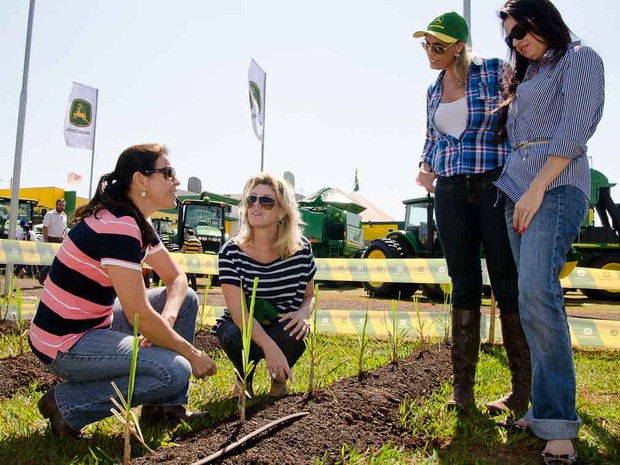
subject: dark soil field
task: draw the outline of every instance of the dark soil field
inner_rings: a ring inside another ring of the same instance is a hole
[[[267,400],[248,414],[245,423],[240,424],[237,417],[219,425],[195,433],[174,442],[180,447],[160,448],[155,454],[132,460],[133,464],[190,464],[200,460],[251,432],[272,421],[297,412],[308,412],[307,416],[287,425],[267,431],[215,463],[230,464],[313,464],[317,458],[324,458],[326,463],[334,463],[340,458],[342,444],[347,444],[364,451],[370,448],[378,448],[387,443],[415,448],[415,439],[403,437],[398,408],[401,401],[427,396],[439,387],[451,374],[450,347],[443,345],[418,349],[408,358],[357,377],[343,379],[331,385],[329,391],[321,390],[314,396],[294,395],[274,401]]]
[[[248,411],[246,422],[241,424],[236,416],[216,425],[196,430],[190,434],[174,438],[175,447],[161,447],[152,454],[132,460],[133,464],[191,464],[236,441],[272,421],[294,413],[307,412],[306,416],[269,430],[214,463],[233,464],[311,464],[321,457],[325,463],[334,463],[340,458],[342,445],[346,444],[362,451],[379,447],[388,443],[416,448],[416,441],[402,430],[398,408],[402,400],[422,398],[432,393],[452,375],[449,344],[436,345],[416,349],[411,356],[358,377],[343,379],[311,396],[299,394],[273,401],[266,397]],[[58,383],[59,379],[49,374],[31,353],[0,359],[0,398],[10,398],[19,389],[36,383],[41,394]],[[390,300],[369,299],[362,288],[349,286],[344,288],[321,288],[319,296],[320,309],[353,309],[390,310]],[[618,304],[588,301],[581,293],[573,292],[566,295],[567,310],[571,316],[591,318],[618,319]],[[218,340],[204,330],[197,333],[195,345],[210,353],[220,350]],[[25,279],[17,281],[25,296],[37,296],[41,287],[35,280]],[[422,296],[419,300],[419,309],[424,312],[443,311],[443,304],[427,300]],[[207,305],[224,306],[220,288],[215,287],[209,290]],[[18,333],[17,325],[10,321],[0,321],[0,334]],[[399,303],[399,311],[415,311],[414,303],[410,300]],[[488,304],[483,311],[489,312]]]

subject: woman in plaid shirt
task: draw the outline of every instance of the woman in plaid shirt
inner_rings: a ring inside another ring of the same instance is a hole
[[[427,132],[417,182],[435,195],[435,209],[437,226],[453,287],[452,334],[452,352],[454,387],[448,406],[465,410],[475,405],[473,389],[480,342],[480,312],[482,292],[482,277],[480,253],[483,247],[492,288],[501,310],[502,334],[512,378],[512,390],[508,395],[486,405],[491,413],[525,410],[528,406],[531,376],[529,350],[519,319],[517,272],[512,256],[503,213],[503,205],[496,205],[497,190],[493,183],[500,174],[509,150],[507,144],[496,142],[497,116],[494,111],[502,101],[501,92],[505,63],[498,59],[480,59],[471,57],[466,47],[469,32],[466,20],[452,10],[435,18],[426,29],[414,33],[415,38],[424,38],[421,45],[426,50],[431,68],[441,70],[437,80],[429,88],[427,95]]]

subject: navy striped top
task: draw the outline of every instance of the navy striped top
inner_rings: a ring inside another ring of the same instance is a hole
[[[570,164],[547,186],[547,191],[563,185],[571,185],[580,189],[589,199],[591,182],[587,154],[587,142],[593,134],[602,116],[604,101],[604,67],[600,56],[590,48],[573,42],[562,56],[559,50],[549,50],[540,61],[531,63],[524,80],[517,88],[516,95],[508,110],[507,129],[510,144],[513,148],[502,174],[495,184],[516,203],[521,198],[542,168],[550,155],[571,159]],[[538,144],[523,148],[523,144],[537,141]]]
[[[262,263],[250,257],[239,247],[234,238],[223,245],[219,253],[218,263],[220,284],[229,284],[242,287],[248,303],[251,297],[255,277],[259,278],[256,296],[259,299],[263,299],[274,305],[279,313],[285,313],[299,310],[304,298],[307,285],[313,278],[317,270],[309,241],[302,237],[303,247],[289,258],[279,258],[269,263]],[[230,318],[229,312],[225,311],[224,318]]]
[[[504,61],[496,58],[488,59],[474,58],[470,66],[465,92],[467,104],[467,121],[466,128],[459,138],[439,132],[434,124],[435,114],[439,106],[443,92],[442,81],[445,71],[441,72],[435,83],[430,86],[427,92],[427,127],[426,138],[420,162],[427,162],[438,176],[450,177],[455,175],[483,173],[502,166],[510,150],[506,143],[497,144],[494,140],[499,116],[494,111],[502,101],[501,97],[502,81],[507,65]]]

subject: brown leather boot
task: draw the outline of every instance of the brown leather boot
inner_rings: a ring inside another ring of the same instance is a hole
[[[199,419],[204,419],[209,417],[209,412],[191,412],[181,405],[169,405],[163,406],[146,404],[142,406],[141,415],[141,421],[146,424],[153,424],[162,421],[177,423],[183,421],[187,422]]]
[[[476,405],[473,390],[480,343],[480,311],[452,309],[452,341],[451,354],[453,366],[454,384],[452,395],[447,405],[450,409],[466,410]]]
[[[55,435],[73,438],[86,438],[86,436],[82,436],[79,431],[74,430],[64,419],[60,413],[55,398],[55,391],[53,387],[47,393],[42,396],[37,405],[39,410],[43,417],[50,420],[51,429]]]
[[[511,379],[512,389],[510,393],[499,399],[486,405],[490,413],[495,414],[524,411],[528,407],[531,389],[531,363],[529,347],[524,334],[518,314],[500,314],[503,342],[507,355],[509,369],[511,373]]]

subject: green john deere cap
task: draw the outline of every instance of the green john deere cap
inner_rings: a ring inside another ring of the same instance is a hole
[[[457,41],[467,42],[469,29],[466,19],[454,11],[450,11],[440,15],[431,21],[426,30],[417,31],[413,35],[413,37],[418,38],[425,36],[427,34],[431,35],[443,42],[448,43],[453,43]]]

